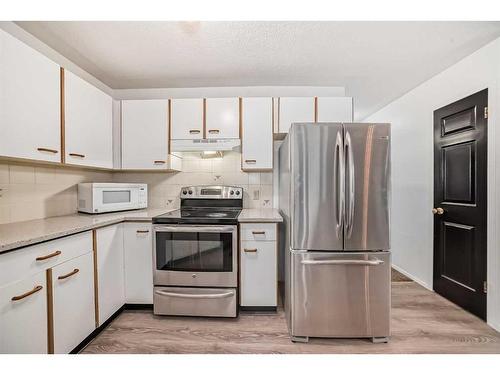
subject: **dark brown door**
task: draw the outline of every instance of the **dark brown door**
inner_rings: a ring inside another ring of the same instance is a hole
[[[481,318],[486,320],[486,294],[487,216],[487,114],[488,90],[486,89],[435,111],[434,116],[434,267],[433,283],[435,291],[446,298]]]

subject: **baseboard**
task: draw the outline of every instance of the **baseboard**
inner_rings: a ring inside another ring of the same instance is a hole
[[[433,288],[426,283],[421,280],[413,275],[409,273],[403,269],[399,267],[394,264],[390,265],[397,271],[409,278],[413,281],[417,283],[427,289],[431,291],[433,291]]]
[[[492,328],[498,332],[500,332],[500,324],[498,324],[491,322],[487,322],[488,325]]]
[[[127,303],[124,305],[124,309],[127,310],[152,310],[153,308],[153,304],[139,304],[131,303]]]
[[[81,351],[102,331],[125,309],[125,305],[121,307],[113,314],[102,324],[97,328],[69,353],[70,354],[77,354]]]

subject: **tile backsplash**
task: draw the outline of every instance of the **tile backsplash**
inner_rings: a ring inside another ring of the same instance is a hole
[[[203,159],[197,154],[183,154],[183,172],[170,173],[152,172],[118,172],[94,171],[78,168],[43,166],[27,163],[8,162],[0,161],[0,224],[71,214],[77,212],[77,184],[81,182],[140,182],[148,184],[148,207],[179,208],[179,193],[182,186],[215,184],[240,186],[244,189],[244,208],[273,207],[273,173],[247,173],[241,171],[240,154],[235,152],[227,152],[222,159]]]

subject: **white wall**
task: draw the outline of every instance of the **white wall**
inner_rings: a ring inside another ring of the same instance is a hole
[[[451,67],[422,84],[367,118],[364,121],[392,123],[392,222],[391,237],[394,265],[425,286],[432,289],[433,264],[433,216],[431,212],[433,205],[433,111],[439,108],[485,88],[489,88],[488,151],[488,280],[487,319],[490,325],[500,331],[500,247],[499,238],[496,233],[500,225],[500,212],[496,198],[500,175],[500,153],[496,150],[500,145],[500,131],[494,131],[500,120],[497,113],[500,109],[499,96],[500,64],[500,40],[499,38]]]

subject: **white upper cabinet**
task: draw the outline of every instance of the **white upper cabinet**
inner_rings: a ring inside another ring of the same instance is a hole
[[[351,97],[317,97],[317,122],[353,122],[353,108],[352,104],[353,102]]]
[[[263,170],[267,169],[271,170],[273,167],[273,102],[272,98],[242,98],[242,161],[241,165],[243,170]]]
[[[315,118],[314,110],[315,111],[314,97],[281,97],[278,101],[279,105],[278,112],[279,125],[278,123],[278,133],[288,133],[290,127],[292,123],[310,122],[314,122]]]
[[[38,52],[0,29],[0,155],[4,156],[56,162],[60,162],[61,158],[60,131],[60,67],[56,64]]]
[[[171,99],[171,124],[172,128],[171,133],[172,139],[176,140],[189,139],[203,139],[203,128],[204,106],[203,99],[196,98],[194,99]]]
[[[122,169],[169,169],[168,130],[168,100],[124,100],[122,103]]]
[[[206,101],[206,138],[222,138],[235,139],[239,138],[239,98],[208,98]]]
[[[113,168],[112,121],[112,98],[97,88],[72,73],[66,70],[64,79],[65,95],[65,153],[66,163],[71,164],[107,168]]]

